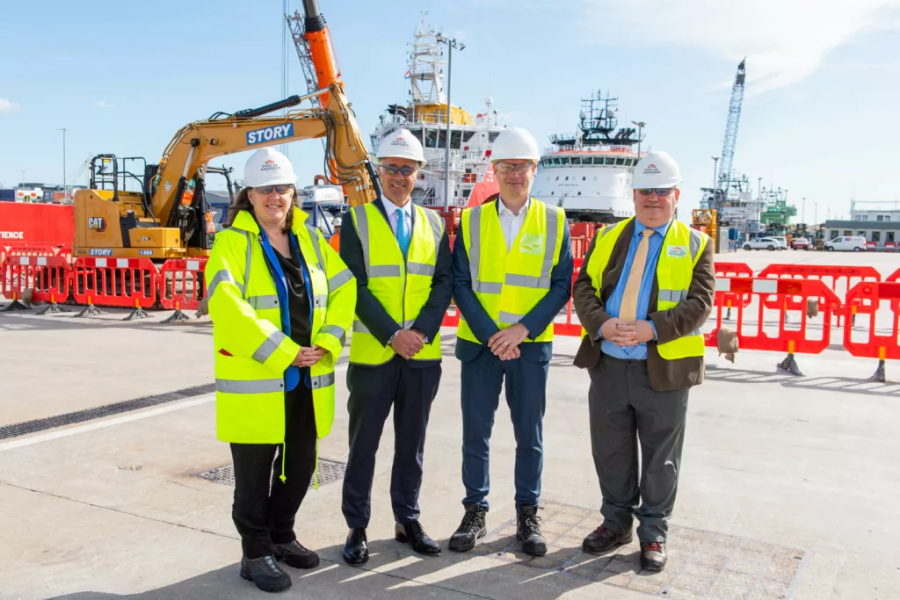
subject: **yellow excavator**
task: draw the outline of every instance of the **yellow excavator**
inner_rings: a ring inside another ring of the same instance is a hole
[[[214,169],[207,167],[208,161],[224,155],[307,139],[325,138],[325,164],[329,180],[342,185],[349,204],[355,206],[371,201],[379,195],[377,177],[339,77],[329,31],[318,9],[317,0],[304,0],[306,40],[317,76],[319,89],[303,96],[294,96],[262,107],[229,113],[216,113],[206,120],[190,123],[178,131],[165,150],[159,164],[146,164],[143,158],[99,155],[91,161],[90,188],[75,193],[75,242],[72,250],[76,257],[150,258],[156,260],[208,256],[216,229],[206,199],[205,176]],[[318,98],[322,108],[294,109],[284,115],[268,116],[273,112],[293,107],[311,98]],[[127,190],[129,181],[135,189]]]

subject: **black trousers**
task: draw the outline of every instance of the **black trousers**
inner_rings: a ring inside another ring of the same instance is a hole
[[[424,444],[431,406],[438,389],[442,372],[440,364],[414,369],[402,357],[397,356],[380,367],[349,366],[347,379],[350,395],[348,403],[350,451],[343,487],[342,510],[349,528],[364,528],[368,526],[371,512],[371,491],[374,477],[375,457],[386,420],[393,405],[394,415],[395,444],[391,483],[391,501],[396,523],[405,524],[419,520],[418,498],[423,476]]]
[[[235,491],[232,517],[241,537],[244,555],[251,559],[273,554],[273,544],[288,543],[296,539],[293,529],[296,514],[306,494],[316,466],[316,432],[311,390],[307,389],[302,382],[296,388],[286,394],[286,444],[231,444],[235,478]],[[282,483],[282,450],[286,480]]]
[[[603,497],[601,512],[606,527],[617,534],[631,531],[635,515],[640,522],[637,532],[640,542],[666,542],[668,526],[675,502],[685,432],[688,395],[688,389],[663,392],[652,390],[645,360],[621,360],[603,355],[597,367],[589,369],[590,378],[589,409],[593,457]]]

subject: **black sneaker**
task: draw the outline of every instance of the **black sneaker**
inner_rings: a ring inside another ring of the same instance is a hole
[[[295,540],[286,544],[274,544],[275,550],[275,556],[277,560],[282,561],[290,566],[300,569],[308,569],[313,568],[319,565],[319,558],[316,553],[302,546],[298,541]]]
[[[478,540],[486,536],[487,532],[486,525],[486,509],[480,505],[476,504],[465,505],[466,511],[459,527],[451,537],[449,543],[450,550],[458,552],[463,552],[471,550],[475,545]]]
[[[254,582],[259,589],[268,592],[278,592],[286,590],[292,586],[291,577],[276,564],[275,559],[272,555],[269,555],[254,559],[242,558],[240,576],[245,579]]]
[[[547,549],[546,541],[542,534],[539,523],[540,519],[537,515],[538,505],[524,505],[517,517],[517,531],[516,536],[522,543],[524,553],[534,556],[545,556]]]

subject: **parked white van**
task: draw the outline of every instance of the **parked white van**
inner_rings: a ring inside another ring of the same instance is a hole
[[[863,236],[841,236],[825,242],[824,245],[825,250],[830,251],[866,251],[866,238]]]

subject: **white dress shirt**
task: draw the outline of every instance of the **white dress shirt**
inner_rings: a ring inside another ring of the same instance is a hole
[[[398,217],[397,213],[403,215],[406,220],[407,230],[410,234],[411,238],[412,226],[412,202],[411,200],[402,208],[396,205],[386,197],[382,196],[382,201],[385,207],[387,217],[396,238]]]
[[[517,216],[507,207],[501,197],[499,200],[499,217],[501,226],[505,239],[508,251],[510,250],[524,223],[525,217],[530,205],[530,196],[526,202],[520,209]]]

